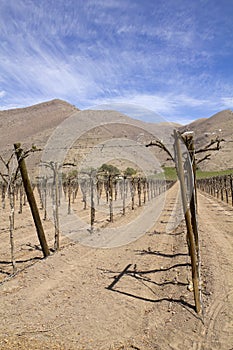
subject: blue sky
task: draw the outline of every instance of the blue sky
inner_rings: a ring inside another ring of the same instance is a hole
[[[56,98],[64,99],[82,110],[94,105],[115,103],[134,104],[154,111],[168,120],[184,123],[202,117],[208,117],[222,109],[233,109],[233,0],[55,0],[0,0],[0,109],[23,107]]]

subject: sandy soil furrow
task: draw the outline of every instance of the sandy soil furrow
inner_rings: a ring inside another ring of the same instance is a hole
[[[227,350],[231,349],[233,342],[232,324],[233,296],[232,263],[233,259],[232,236],[232,210],[224,207],[199,193],[199,226],[201,242],[203,293],[203,301],[205,309],[204,322],[194,311],[193,293],[188,288],[191,276],[185,229],[183,223],[174,230],[167,230],[173,220],[170,216],[174,214],[174,222],[177,222],[174,206],[177,202],[177,185],[168,191],[166,203],[161,215],[154,228],[132,243],[119,247],[108,249],[91,248],[72,242],[64,247],[57,253],[45,260],[39,261],[0,287],[1,300],[0,321],[0,345],[3,350],[19,349],[110,350],[153,350],[158,349]],[[128,270],[119,278],[119,274],[128,266]],[[115,285],[109,289],[115,280]]]

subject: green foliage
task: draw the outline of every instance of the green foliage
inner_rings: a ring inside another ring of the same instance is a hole
[[[219,171],[202,171],[198,169],[196,175],[198,180],[199,179],[217,176],[228,175],[233,174],[233,170],[232,169]],[[166,180],[177,180],[177,176],[175,167],[163,167],[164,172],[163,175],[164,176]],[[160,175],[159,173],[158,175]]]
[[[110,164],[108,164],[104,163],[98,170],[98,173],[105,173],[111,175],[116,175],[120,174],[120,170],[116,167]]]
[[[171,181],[173,181],[177,180],[177,175],[175,167],[163,167],[163,172],[164,170],[163,176],[166,180]]]
[[[233,174],[233,170],[232,169],[219,171],[202,171],[198,169],[196,175],[198,180],[199,179],[217,176],[228,175]],[[171,181],[177,180],[177,176],[175,167],[163,167],[164,173],[162,174],[157,174],[158,178],[162,177],[166,179],[167,180],[173,180]]]
[[[137,174],[137,171],[133,168],[129,167],[128,166],[124,172],[124,175],[127,176],[132,176]]]
[[[72,170],[72,171],[68,173],[68,178],[72,179],[77,178],[78,174],[78,171],[76,170]]]
[[[196,174],[197,178],[197,179],[201,179],[211,177],[218,176],[229,175],[233,174],[233,170],[231,169],[219,171],[202,171],[198,169]]]
[[[62,173],[62,181],[70,180],[75,179],[78,177],[78,172],[77,170],[73,170],[67,173]]]

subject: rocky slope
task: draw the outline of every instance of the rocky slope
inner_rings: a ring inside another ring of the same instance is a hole
[[[195,146],[197,150],[204,147],[217,137],[224,140],[221,144],[221,149],[216,152],[207,152],[206,154],[212,153],[210,160],[202,162],[200,167],[204,170],[214,170],[233,169],[233,112],[230,110],[225,110],[216,114],[209,118],[205,118],[199,119],[187,125],[180,128],[181,131],[193,131],[195,139]],[[202,152],[201,157],[205,155]]]
[[[32,144],[40,148],[44,148],[49,138],[58,125],[59,125],[74,113],[79,111],[79,109],[62,100],[57,99],[25,108],[0,111],[0,128],[1,132],[0,145],[0,154],[7,159],[12,151],[14,142],[21,142],[25,148],[30,148]],[[70,152],[70,158],[80,160],[88,153],[91,148],[108,140],[119,138],[128,139],[145,144],[153,140],[151,133],[156,135],[172,149],[172,137],[170,137],[174,129],[180,126],[174,123],[164,123],[156,124],[137,121],[137,128],[129,124],[122,127],[121,123],[111,124],[107,124],[103,127],[96,127],[83,134],[75,144],[75,152]],[[196,149],[204,147],[213,139],[219,137],[225,141],[221,143],[222,146],[220,151],[212,153],[211,160],[201,163],[201,169],[208,170],[229,169],[233,168],[233,112],[230,110],[224,110],[208,118],[199,119],[188,125],[180,127],[180,131],[194,131],[195,143]],[[150,151],[156,155],[161,165],[172,165],[166,162],[167,155],[155,147],[151,147]],[[35,168],[35,165],[39,163],[41,152],[28,159],[29,168]],[[94,119],[99,111],[91,111]],[[115,112],[119,114],[119,119],[122,115],[121,113]]]

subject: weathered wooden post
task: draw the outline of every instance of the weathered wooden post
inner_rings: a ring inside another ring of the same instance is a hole
[[[27,197],[31,210],[33,218],[36,227],[38,238],[45,258],[46,257],[50,255],[50,254],[46,239],[41,221],[38,208],[35,199],[32,188],[27,171],[26,164],[23,155],[23,151],[20,143],[15,143],[14,146],[16,155],[18,162],[21,175],[23,183]]]
[[[55,203],[54,217],[55,227],[55,232],[54,249],[57,250],[58,250],[60,246],[60,236],[59,217],[58,209],[59,203],[59,190],[58,185],[59,181],[58,176],[58,164],[56,163],[55,162],[53,170],[54,172],[54,180],[53,187],[54,185],[55,199],[54,197]]]
[[[125,209],[126,203],[126,175],[124,175],[123,178],[123,215],[125,215],[126,211],[126,207]]]
[[[190,246],[190,254],[192,270],[192,276],[194,295],[195,304],[196,312],[200,314],[201,308],[200,296],[199,289],[199,280],[198,275],[197,262],[195,244],[194,235],[192,229],[191,216],[187,201],[186,191],[185,184],[184,173],[182,161],[182,156],[179,137],[176,131],[174,130],[175,147],[176,155],[176,163],[178,176],[180,183],[183,208],[187,230],[187,234]]]
[[[229,202],[228,199],[228,193],[227,180],[227,176],[224,176],[224,182],[225,192],[226,202],[228,203]]]
[[[117,201],[118,189],[118,182],[116,178],[114,180],[114,200]]]
[[[9,191],[10,209],[9,221],[10,223],[10,236],[11,254],[11,261],[13,269],[13,272],[17,271],[16,270],[15,250],[14,239],[14,227],[15,201],[15,192],[14,194],[15,188],[15,184],[13,183],[9,182]]]
[[[224,181],[222,177],[220,177],[221,189],[221,200],[224,201],[224,195],[223,197],[224,189]]]
[[[144,178],[143,181],[143,202],[145,205],[146,201],[146,196],[147,190],[146,189],[147,187],[146,182],[146,178]]]
[[[82,194],[82,201],[84,204],[84,205],[83,209],[86,210],[87,208],[87,185],[85,180],[82,180],[80,184],[80,186]]]
[[[100,201],[101,197],[103,188],[103,184],[102,180],[98,177],[97,178],[96,188],[97,192],[97,205],[101,204],[100,203]]]
[[[109,202],[110,218],[110,222],[113,222],[113,176],[110,174],[108,177],[108,181],[109,197]]]
[[[90,194],[91,210],[91,231],[92,233],[94,229],[95,215],[95,211],[94,194],[94,174],[91,173],[90,176]]]
[[[148,178],[146,184],[147,188],[146,186],[147,192],[147,200],[150,201],[150,185],[149,180]]]
[[[22,214],[23,202],[23,186],[21,182],[19,190],[19,208],[18,213],[21,214]]]
[[[231,195],[232,207],[233,205],[233,178],[231,174],[230,177],[230,185]]]
[[[193,133],[189,133],[182,137],[185,137],[184,141],[189,153],[190,158],[191,162],[187,159],[188,173],[190,179],[189,188],[191,193],[190,194],[190,205],[191,219],[192,227],[194,235],[197,254],[199,250],[199,239],[198,235],[197,218],[196,213],[197,215],[197,195],[196,174],[196,170],[195,151],[194,146]]]
[[[43,220],[46,220],[47,218],[47,179],[45,176],[42,180],[43,192],[43,197],[44,215]]]
[[[139,177],[138,180],[138,185],[137,183],[138,187],[138,195],[139,207],[143,206],[142,205],[142,198],[141,200],[142,188],[141,177]]]
[[[68,193],[68,210],[67,212],[69,216],[71,213],[71,195],[72,193],[71,180],[69,177],[67,181]]]
[[[2,190],[1,195],[2,205],[2,209],[5,209],[5,199],[6,191],[6,187],[5,183],[2,183],[1,190]]]
[[[132,177],[130,182],[131,198],[131,209],[133,210],[135,209],[134,204],[135,206],[135,181],[134,177]]]

